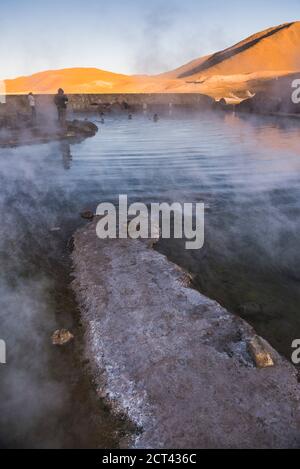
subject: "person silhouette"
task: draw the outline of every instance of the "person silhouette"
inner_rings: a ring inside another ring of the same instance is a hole
[[[68,98],[65,94],[63,89],[59,88],[57,93],[55,96],[54,101],[57,108],[58,116],[58,120],[61,126],[65,128],[66,122],[66,116],[67,108]]]

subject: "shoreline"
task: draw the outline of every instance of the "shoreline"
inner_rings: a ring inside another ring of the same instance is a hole
[[[190,287],[188,276],[175,264],[139,240],[118,240],[100,241],[95,234],[95,221],[75,233],[75,248],[72,255],[74,270],[73,288],[78,301],[85,330],[85,347],[98,388],[98,395],[106,399],[115,411],[127,416],[139,429],[132,446],[138,448],[197,447],[237,448],[248,447],[266,448],[271,447],[290,448],[299,446],[300,421],[297,410],[300,393],[298,386],[296,369],[264,340],[258,337],[249,324]],[[258,368],[248,346],[257,340],[275,365]],[[229,435],[226,429],[230,420],[232,429]]]

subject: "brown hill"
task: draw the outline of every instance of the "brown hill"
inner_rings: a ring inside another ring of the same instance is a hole
[[[196,78],[202,75],[208,76],[217,75],[226,75],[252,73],[266,71],[296,71],[300,70],[300,58],[299,54],[300,40],[300,22],[294,22],[281,25],[263,31],[253,35],[233,46],[209,56],[194,61],[172,72],[172,76],[178,78]]]
[[[63,87],[70,93],[79,93],[94,89],[96,90],[100,88],[109,92],[113,88],[121,86],[130,78],[125,75],[122,75],[104,71],[94,68],[69,68],[71,69],[52,70],[40,72],[30,76],[22,77],[10,80],[6,80],[6,89],[9,94],[15,93],[17,94],[31,91],[37,93],[55,93],[59,87]]]

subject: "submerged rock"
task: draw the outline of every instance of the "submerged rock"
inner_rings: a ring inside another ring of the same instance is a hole
[[[61,346],[66,344],[73,340],[74,339],[74,335],[67,330],[65,329],[61,329],[63,330],[58,330],[54,332],[51,339],[52,339],[52,341],[53,345],[57,345]]]
[[[73,132],[75,135],[78,134],[82,134],[86,136],[91,136],[95,135],[98,131],[98,127],[93,123],[87,120],[79,120],[75,119],[75,120],[67,122],[67,127],[69,132]]]
[[[300,392],[295,368],[270,347],[264,349],[276,365],[258,369],[256,365],[269,362],[268,355],[260,356],[260,350],[253,345],[258,339],[253,329],[243,320],[225,310],[218,303],[207,298],[191,288],[185,273],[177,266],[139,240],[101,240],[96,237],[96,220],[74,234],[75,248],[72,255],[75,279],[73,284],[81,309],[82,320],[85,327],[85,347],[97,385],[115,410],[128,416],[135,425],[144,430],[137,435],[132,445],[136,447],[151,448],[292,448],[300,446],[300,417],[299,412]]]
[[[37,126],[34,127],[26,121],[14,126],[10,125],[0,130],[0,147],[12,147],[24,145],[28,145],[46,143],[53,141],[80,141],[85,138],[94,136],[98,132],[98,127],[93,123],[86,120],[82,121],[78,120],[67,121],[65,127],[61,127],[53,122],[38,122]]]

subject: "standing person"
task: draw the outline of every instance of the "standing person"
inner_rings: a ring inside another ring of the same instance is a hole
[[[58,120],[60,124],[64,127],[66,122],[66,114],[67,108],[68,98],[64,93],[64,89],[60,88],[55,96],[54,100],[56,107],[57,105],[58,116]]]
[[[34,97],[32,92],[31,91],[28,95],[28,101],[31,111],[31,118],[32,124],[35,124],[36,122],[36,108],[35,97]]]

